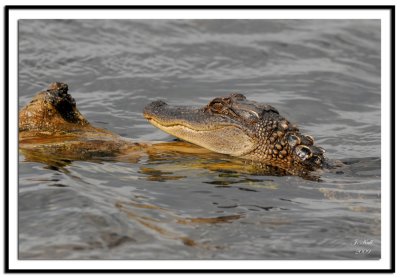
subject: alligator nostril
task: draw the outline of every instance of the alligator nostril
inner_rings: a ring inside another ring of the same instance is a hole
[[[156,100],[158,101],[155,101],[149,104],[155,107],[160,107],[166,105],[167,105],[167,103],[161,100]]]
[[[299,145],[301,146],[297,146],[295,150],[296,155],[302,160],[304,161],[305,160],[312,156],[312,151],[307,146]]]
[[[160,111],[164,109],[163,107],[167,105],[168,104],[161,100],[157,100],[157,101],[152,102],[144,107],[143,113],[146,118],[151,117],[155,114],[156,114]]]

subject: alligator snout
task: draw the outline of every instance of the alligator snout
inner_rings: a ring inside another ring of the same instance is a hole
[[[157,107],[161,107],[167,105],[167,103],[161,100],[159,100],[151,102],[149,105],[146,106],[150,106],[155,108]]]
[[[143,114],[146,119],[150,119],[153,118],[154,115],[159,115],[162,110],[163,107],[167,106],[167,103],[161,100],[156,100],[158,101],[154,101],[144,107]]]

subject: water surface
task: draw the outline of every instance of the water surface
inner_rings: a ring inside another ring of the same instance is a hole
[[[152,126],[142,116],[143,105],[160,98],[172,104],[203,105],[214,97],[239,92],[254,100],[272,105],[305,133],[312,134],[318,144],[326,149],[328,158],[345,161],[346,168],[322,173],[320,181],[312,181],[293,176],[279,177],[236,172],[217,167],[209,167],[210,163],[229,163],[229,157],[189,155],[176,158],[162,153],[141,157],[136,163],[107,161],[67,161],[55,166],[30,161],[20,154],[19,173],[19,259],[376,259],[380,258],[380,176],[381,122],[380,99],[380,20],[19,20],[19,107],[23,107],[35,93],[56,80],[67,83],[80,111],[95,125],[138,140],[171,141],[175,139]]]

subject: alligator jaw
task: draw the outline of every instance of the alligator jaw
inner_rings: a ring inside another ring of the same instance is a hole
[[[161,101],[157,101],[151,103],[144,108],[144,116],[152,124],[156,127],[172,135],[189,142],[219,153],[228,154],[234,156],[244,156],[255,149],[255,143],[246,131],[237,123],[231,120],[206,113],[201,109],[199,109],[169,105]]]

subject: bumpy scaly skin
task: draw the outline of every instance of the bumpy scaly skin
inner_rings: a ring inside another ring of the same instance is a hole
[[[266,104],[261,104],[247,100],[245,96],[241,94],[233,94],[227,97],[217,98],[217,102],[222,104],[222,110],[227,110],[231,112],[227,114],[239,120],[251,130],[250,134],[256,143],[253,151],[243,156],[245,158],[288,169],[292,168],[314,170],[321,167],[324,160],[324,149],[314,146],[314,139],[308,135],[302,135],[297,127],[292,124],[286,119],[279,114],[278,110],[271,106]],[[207,107],[211,107],[216,100],[213,100]],[[246,112],[247,113],[241,113],[240,109]]]
[[[314,139],[308,135],[303,135],[299,132],[298,128],[274,111],[263,114],[263,119],[256,124],[254,128],[259,139],[257,147],[254,151],[246,156],[249,159],[266,162],[279,166],[291,165],[313,169],[320,168],[324,160],[324,151],[322,148],[314,146]]]
[[[314,139],[308,135],[302,135],[297,127],[281,116],[275,108],[269,105],[247,100],[243,94],[233,94],[228,96],[214,99],[202,109],[188,109],[172,107],[163,102],[158,101],[150,104],[145,108],[144,115],[153,124],[171,134],[193,143],[202,145],[203,136],[199,141],[196,137],[196,132],[200,133],[207,129],[212,131],[212,135],[221,132],[220,136],[210,136],[204,140],[215,141],[209,144],[212,148],[213,143],[219,147],[213,150],[219,152],[220,147],[218,138],[233,138],[225,144],[233,145],[231,154],[228,148],[224,148],[222,152],[285,169],[294,174],[304,171],[312,171],[322,167],[325,161],[323,149],[314,145]],[[185,131],[188,127],[194,129],[186,138],[178,131],[181,124]],[[246,151],[240,154],[237,150],[241,146],[246,146]],[[233,127],[230,131],[227,126]],[[175,129],[170,129],[171,125]]]

